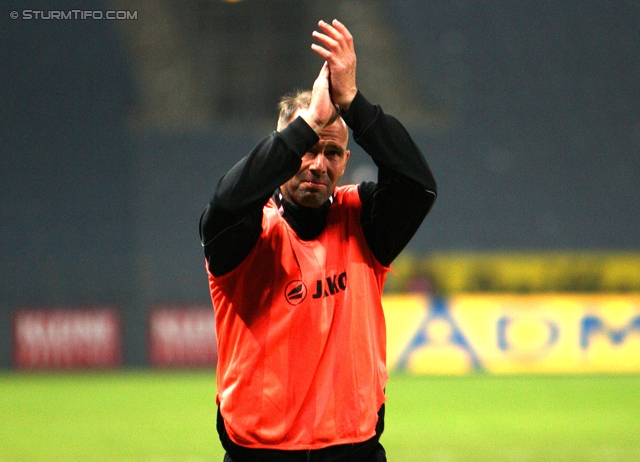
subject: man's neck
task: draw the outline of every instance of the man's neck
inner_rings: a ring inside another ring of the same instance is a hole
[[[333,201],[333,196],[324,203],[320,207],[314,208],[307,207],[295,204],[286,200],[279,189],[273,194],[273,199],[277,206],[280,213],[285,219],[296,233],[301,240],[312,240],[318,237],[324,230],[329,209]]]

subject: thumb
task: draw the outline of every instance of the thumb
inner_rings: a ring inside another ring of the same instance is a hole
[[[320,75],[328,79],[330,75],[329,65],[327,61],[326,60],[323,64],[322,69],[321,67]]]
[[[323,65],[317,78],[315,83],[320,84],[324,84],[326,81],[327,87],[329,81],[330,73],[328,63],[325,61]]]

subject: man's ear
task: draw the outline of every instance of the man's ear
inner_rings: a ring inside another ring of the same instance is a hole
[[[341,176],[344,175],[346,168],[346,166],[350,156],[350,150],[346,150],[344,153],[344,156],[345,160],[343,170],[341,174]]]

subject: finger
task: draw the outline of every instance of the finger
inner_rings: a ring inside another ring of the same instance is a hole
[[[318,25],[324,32],[335,40],[339,40],[343,38],[342,34],[338,29],[334,27],[330,24],[322,20],[318,22]]]
[[[332,52],[331,52],[316,44],[312,44],[311,46],[312,50],[325,60],[327,60],[332,56]]]
[[[323,21],[318,23],[325,34],[315,31],[312,33],[313,37],[336,55],[354,51],[354,45],[352,36],[345,26],[336,19],[333,22],[334,26],[330,25]]]
[[[332,50],[340,49],[341,47],[340,42],[324,34],[314,31],[312,34],[313,38],[320,42],[328,48]]]
[[[335,18],[332,22],[333,27],[342,35],[348,40],[352,40],[353,38],[346,26],[336,19]]]
[[[329,86],[329,78],[330,74],[328,65],[326,61],[325,61],[315,81],[313,86],[314,88],[327,87]]]
[[[327,61],[324,62],[319,75],[324,78],[328,79],[330,74],[329,66]]]

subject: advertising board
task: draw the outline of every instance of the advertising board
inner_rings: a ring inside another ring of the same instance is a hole
[[[420,374],[463,374],[471,372],[487,372],[495,374],[533,373],[537,374],[610,373],[640,373],[640,295],[454,295],[447,299],[431,299],[420,295],[389,297],[384,300],[388,332],[388,363],[390,370]]]
[[[213,309],[209,306],[159,306],[150,311],[148,319],[148,355],[150,365],[157,367],[214,367],[217,363],[217,348]]]
[[[122,356],[122,335],[119,313],[114,309],[97,307],[78,309],[65,308],[43,309],[21,309],[15,313],[13,321],[13,360],[16,367],[22,369],[65,369],[88,368],[112,368],[121,364]]]

